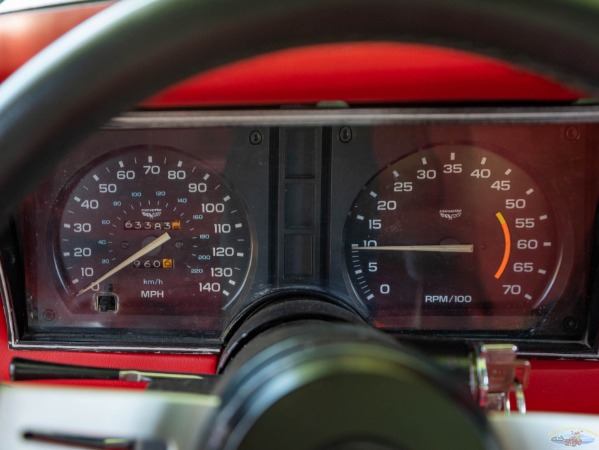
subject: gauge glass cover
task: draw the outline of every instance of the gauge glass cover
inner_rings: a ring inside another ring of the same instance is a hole
[[[251,266],[253,233],[243,202],[229,183],[200,160],[175,149],[163,146],[135,146],[117,150],[93,162],[76,174],[60,195],[55,208],[54,261],[63,291],[63,300],[70,313],[79,315],[81,323],[94,324],[101,315],[103,325],[115,328],[151,328],[156,326],[205,331],[220,329],[221,310],[233,303],[243,288]]]
[[[366,308],[376,325],[382,328],[447,329],[520,329],[532,326],[538,319],[537,315],[549,306],[548,296],[560,264],[561,250],[556,213],[540,187],[528,173],[496,153],[473,145],[448,144],[428,147],[390,164],[365,185],[349,211],[344,230],[346,276],[362,306]]]

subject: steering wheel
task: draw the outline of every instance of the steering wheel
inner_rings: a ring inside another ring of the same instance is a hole
[[[0,86],[0,148],[2,152],[0,171],[0,213],[6,218],[24,194],[75,144],[97,127],[156,91],[197,72],[265,52],[302,45],[353,40],[390,40],[411,41],[456,47],[501,58],[545,73],[592,93],[599,93],[599,10],[589,2],[549,0],[506,0],[490,2],[483,0],[314,0],[128,0],[114,5],[66,35],[34,58]],[[297,334],[283,336],[287,345],[262,357],[263,366],[274,370],[272,353],[281,353],[285,358],[296,344]],[[288,363],[292,366],[305,368],[304,352]],[[383,355],[384,362],[396,364],[397,352]],[[333,357],[343,362],[350,356],[339,348]],[[241,381],[234,378],[225,389],[238,389]],[[362,348],[360,357],[367,361],[371,348]],[[341,443],[336,448],[356,448],[353,443]],[[349,383],[347,392],[358,389],[358,384]],[[348,339],[344,330],[337,330],[343,341]],[[385,446],[370,442],[371,448],[390,448]],[[253,357],[269,346],[264,346],[254,351]],[[480,448],[494,448],[494,444],[484,444]]]

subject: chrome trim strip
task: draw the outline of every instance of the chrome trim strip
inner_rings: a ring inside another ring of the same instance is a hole
[[[12,308],[13,300],[8,285],[5,274],[4,267],[2,263],[2,258],[0,255],[0,293],[2,297],[2,303],[4,310],[5,319],[7,328],[9,348],[13,348],[17,341],[16,324],[17,323],[13,307]]]
[[[110,121],[104,128],[109,129],[152,128],[180,128],[226,126],[267,126],[372,125],[457,123],[507,123],[553,124],[558,123],[581,123],[599,121],[599,106],[572,106],[570,107],[532,107],[488,108],[417,108],[361,109],[271,110],[189,111],[142,111],[126,113]]]
[[[48,350],[65,351],[94,352],[120,352],[143,353],[158,353],[181,354],[220,354],[220,348],[200,347],[178,347],[158,346],[152,347],[147,345],[141,346],[111,345],[97,345],[85,344],[81,345],[65,344],[52,344],[35,342],[21,341],[9,342],[11,349],[20,350]]]

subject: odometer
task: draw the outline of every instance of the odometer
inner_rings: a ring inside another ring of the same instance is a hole
[[[472,145],[450,144],[425,148],[390,165],[372,179],[361,191],[348,214],[344,234],[347,277],[357,296],[370,312],[377,325],[382,328],[494,329],[512,329],[534,324],[536,312],[547,306],[547,300],[561,257],[561,248],[555,212],[539,185],[522,169],[494,152]]]
[[[188,323],[195,321],[199,327],[215,327],[220,317],[220,311],[234,301],[243,287],[252,261],[252,230],[242,201],[226,180],[197,159],[173,148],[157,146],[139,146],[120,149],[92,163],[77,174],[62,192],[57,204],[56,230],[54,241],[56,267],[65,292],[65,301],[73,313],[113,313],[126,327],[145,327],[143,316],[186,316]],[[135,316],[138,323],[131,323],[126,316]]]

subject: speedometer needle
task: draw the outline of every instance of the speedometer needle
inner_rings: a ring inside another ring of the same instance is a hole
[[[77,293],[76,298],[100,283],[126,267],[134,261],[150,252],[171,239],[170,235],[166,231],[165,233],[145,246],[125,260],[109,271],[105,274]]]
[[[464,253],[473,253],[474,247],[472,244],[467,244],[445,245],[442,244],[438,245],[416,245],[394,246],[384,246],[362,247],[353,247],[353,249],[375,251],[407,251],[430,252]]]

